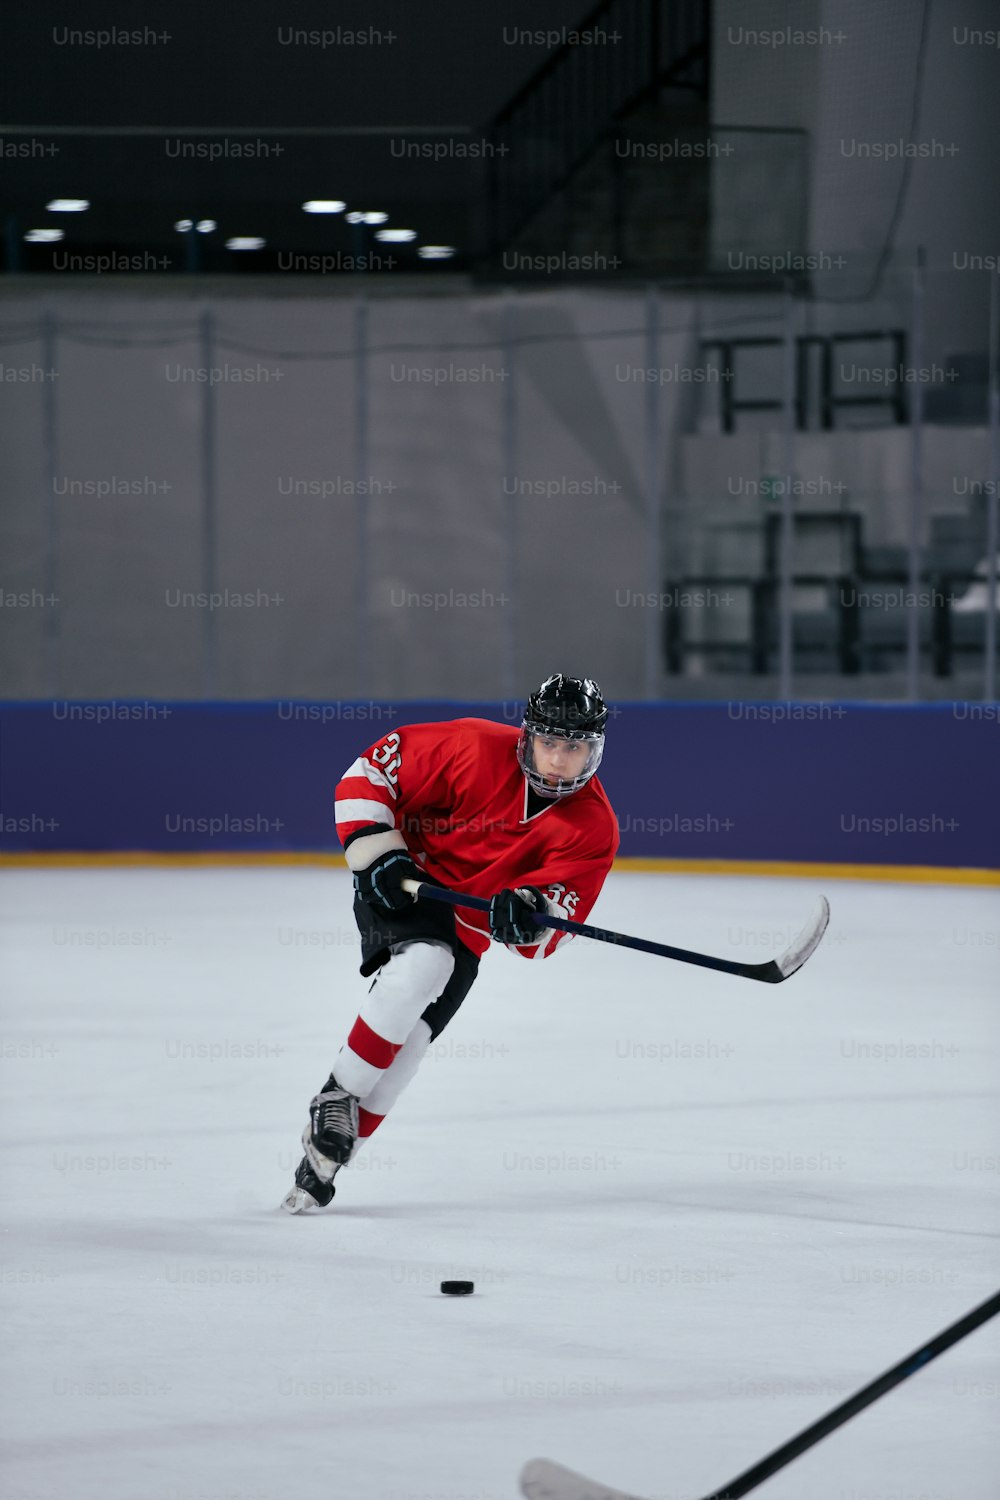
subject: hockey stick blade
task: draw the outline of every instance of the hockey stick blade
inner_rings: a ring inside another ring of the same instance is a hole
[[[892,1389],[977,1328],[1000,1313],[1000,1295],[999,1291],[888,1370],[722,1487],[711,1492],[703,1500],[739,1500]],[[525,1464],[520,1476],[521,1493],[529,1500],[638,1500],[633,1496],[601,1484],[547,1459],[534,1459]]]
[[[533,920],[535,925],[559,930],[685,963],[765,983],[780,983],[799,970],[813,953],[824,935],[830,918],[829,905],[825,896],[821,896],[810,920],[781,957],[761,964],[746,964],[643,939],[546,914],[534,913]],[[407,878],[402,881],[403,889],[416,896],[474,910],[489,911],[489,899],[454,892],[434,884]]]
[[[830,908],[826,896],[820,896],[810,920],[782,956],[774,962],[782,980],[786,979],[802,967],[816,949],[826,930],[830,919]]]
[[[525,1465],[520,1476],[520,1489],[527,1500],[637,1500],[624,1492],[609,1488],[547,1459],[535,1459]]]

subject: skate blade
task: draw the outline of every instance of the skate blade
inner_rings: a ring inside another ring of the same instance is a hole
[[[297,1186],[293,1186],[281,1203],[280,1207],[290,1214],[298,1214],[320,1207],[316,1199],[304,1189]]]

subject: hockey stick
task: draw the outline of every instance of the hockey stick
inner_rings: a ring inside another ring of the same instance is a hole
[[[738,1500],[826,1436],[985,1322],[1000,1313],[1000,1293],[997,1293],[753,1466],[721,1488],[712,1492],[705,1500]],[[530,1500],[636,1500],[622,1492],[602,1485],[548,1460],[538,1459],[527,1463],[520,1476],[521,1492]]]
[[[830,917],[829,905],[825,896],[820,896],[812,917],[789,947],[778,959],[759,964],[744,964],[607,930],[546,914],[534,913],[532,919],[537,926],[553,928],[729,974],[768,983],[782,982],[796,972],[814,952],[826,929]],[[445,888],[406,878],[402,883],[404,889],[415,895],[461,907],[489,911],[489,899],[454,892]]]

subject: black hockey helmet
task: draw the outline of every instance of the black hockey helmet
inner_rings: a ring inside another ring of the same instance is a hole
[[[522,724],[517,750],[519,764],[530,784],[540,795],[555,797],[567,795],[580,789],[595,773],[602,759],[608,711],[598,686],[593,680],[554,674],[545,680],[536,692],[530,695]],[[568,774],[545,772],[538,765],[536,746],[561,740],[580,742],[587,747],[587,753],[574,752],[574,764],[564,768]]]
[[[608,717],[608,711],[598,686],[593,680],[554,674],[545,680],[537,691],[530,695],[524,720],[525,724],[534,729],[571,738],[582,738],[605,730]]]

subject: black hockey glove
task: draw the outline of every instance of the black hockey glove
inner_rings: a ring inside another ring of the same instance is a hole
[[[492,939],[508,944],[520,945],[536,943],[540,934],[540,929],[532,920],[531,914],[536,911],[544,913],[547,909],[544,895],[538,888],[527,886],[516,889],[504,889],[492,897],[489,912],[489,923]]]
[[[402,889],[402,881],[407,878],[417,880],[423,879],[422,873],[406,850],[397,848],[388,850],[377,858],[365,869],[355,872],[353,877],[355,890],[361,900],[374,908],[392,911],[401,910],[413,904],[415,897]]]

